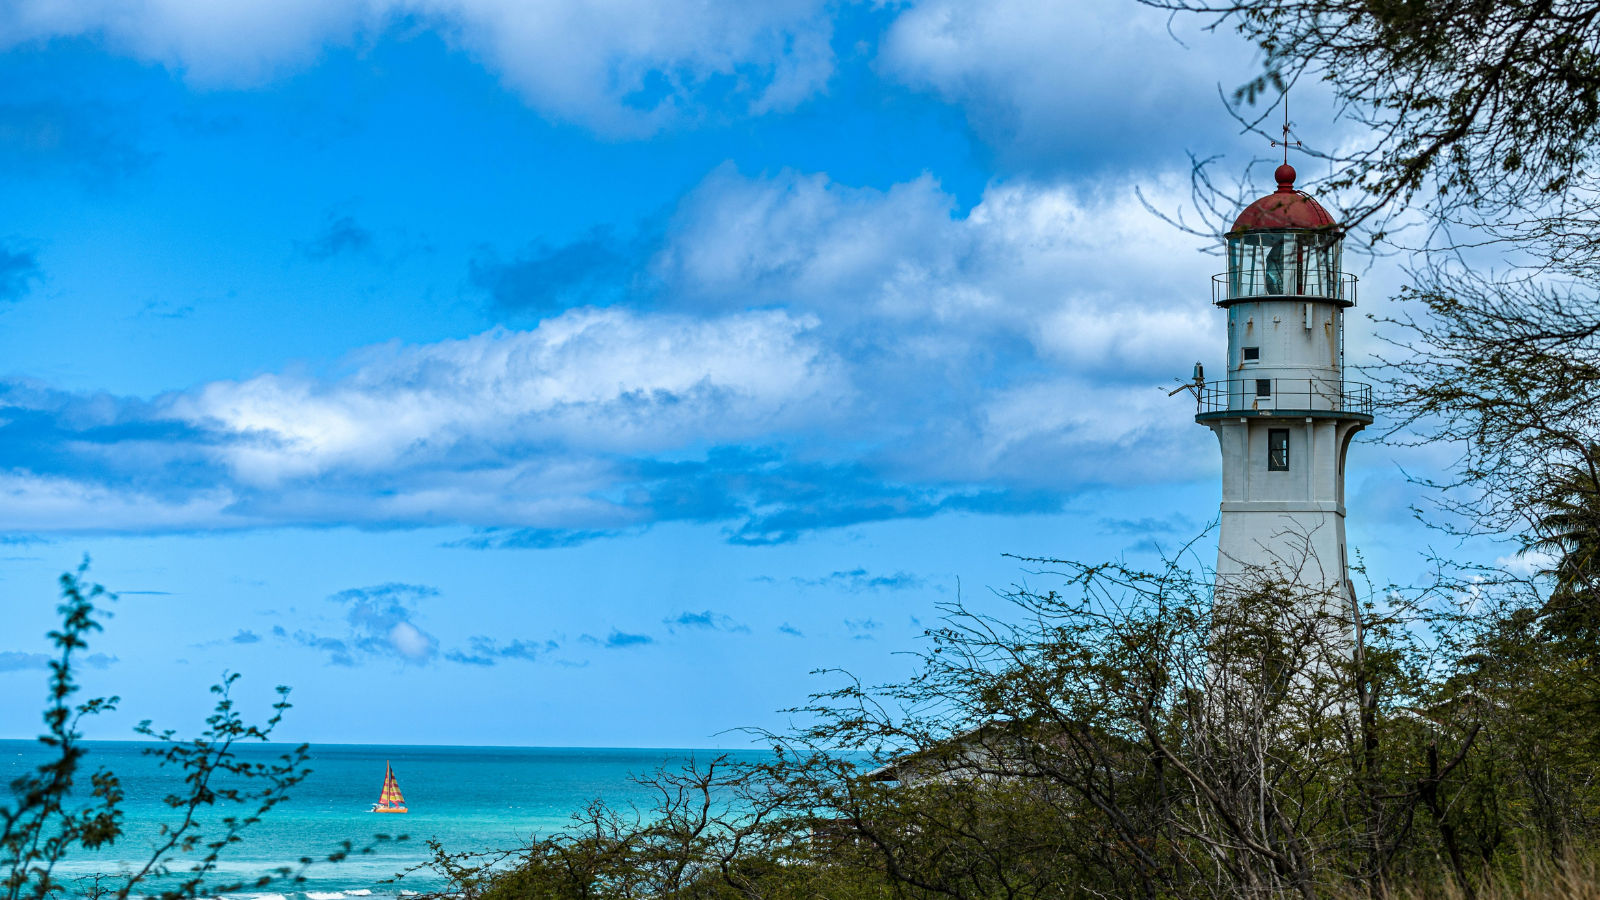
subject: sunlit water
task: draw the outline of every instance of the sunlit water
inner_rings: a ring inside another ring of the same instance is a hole
[[[428,857],[426,839],[435,838],[451,850],[472,851],[523,846],[532,838],[565,827],[571,814],[597,798],[615,806],[650,805],[650,792],[631,781],[630,775],[717,758],[724,751],[656,749],[429,747],[425,746],[313,745],[310,777],[224,856],[217,879],[247,880],[305,857],[324,857],[346,840],[363,847],[378,833],[410,835],[406,842],[380,844],[374,853],[310,868],[305,884],[289,888],[241,891],[229,900],[341,900],[348,897],[385,898],[442,887],[438,878],[419,872],[393,882],[394,876]],[[146,859],[160,823],[175,820],[162,798],[183,790],[182,775],[142,752],[148,743],[90,742],[86,768],[105,767],[118,775],[125,793],[125,834],[111,850],[71,855],[57,871],[66,878],[129,870]],[[44,747],[30,741],[0,741],[5,783],[46,758]],[[392,763],[410,811],[402,816],[370,813],[382,786],[385,761]],[[246,759],[267,761],[283,753],[284,747],[257,745],[241,749]],[[758,752],[728,754],[740,759],[756,759]]]

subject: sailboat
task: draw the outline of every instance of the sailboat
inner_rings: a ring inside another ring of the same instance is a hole
[[[386,773],[385,778],[378,802],[372,806],[371,812],[382,813],[408,813],[405,802],[390,764],[386,760]]]

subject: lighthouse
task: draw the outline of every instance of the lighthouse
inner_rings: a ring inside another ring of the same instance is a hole
[[[1247,206],[1226,235],[1227,272],[1213,277],[1213,303],[1226,314],[1228,345],[1224,377],[1205,382],[1197,366],[1197,422],[1210,428],[1219,440],[1223,463],[1217,579],[1219,597],[1266,579],[1292,583],[1343,606],[1354,602],[1346,549],[1345,462],[1352,436],[1373,421],[1371,386],[1344,380],[1345,314],[1356,302],[1356,278],[1341,271],[1342,228],[1314,197],[1294,187],[1296,171],[1286,162],[1275,170],[1276,190]]]

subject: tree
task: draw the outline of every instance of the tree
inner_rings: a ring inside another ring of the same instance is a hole
[[[1540,511],[1529,550],[1548,554],[1556,560],[1548,572],[1555,580],[1546,608],[1549,617],[1547,626],[1554,635],[1576,647],[1593,665],[1600,665],[1600,485],[1593,464],[1600,459],[1600,447],[1590,444],[1582,455],[1583,466],[1569,466],[1553,486]]]
[[[175,817],[161,828],[161,836],[141,865],[128,873],[96,875],[86,890],[95,896],[122,900],[138,892],[152,892],[163,900],[187,900],[245,889],[297,884],[314,861],[310,856],[247,881],[217,878],[219,860],[308,775],[308,745],[301,744],[268,764],[241,760],[235,746],[244,741],[267,741],[289,707],[287,688],[281,686],[267,722],[258,726],[244,721],[229,693],[238,676],[234,673],[211,688],[218,700],[202,734],[191,740],[179,740],[171,730],[156,731],[147,720],[136,731],[161,745],[145,751],[180,776],[182,786],[164,799]],[[0,804],[0,895],[6,900],[36,900],[81,891],[57,877],[57,864],[74,854],[111,845],[123,834],[122,789],[116,774],[101,768],[86,773],[87,752],[79,729],[86,719],[117,708],[117,696],[76,702],[75,660],[100,628],[97,605],[115,598],[101,586],[86,581],[87,563],[61,578],[61,627],[48,634],[59,655],[51,661],[44,734],[38,740],[52,752],[50,760],[10,781],[10,800]],[[323,858],[335,862],[353,851],[348,842]]]
[[[1304,586],[1263,579],[1247,590],[1231,584],[1226,602],[1214,602],[1211,578],[1171,569],[1149,573],[1051,560],[1028,561],[1067,575],[1066,592],[1013,592],[1019,614],[1000,619],[953,606],[917,679],[872,693],[850,685],[811,710],[822,722],[806,739],[872,748],[884,740],[945,764],[946,778],[920,777],[916,786],[989,797],[991,782],[1024,792],[1030,830],[1001,829],[980,846],[974,825],[950,829],[968,837],[965,853],[1011,854],[1003,870],[1026,873],[1032,860],[1053,860],[1043,897],[1067,884],[1104,897],[1311,896],[1401,878],[1438,878],[1433,862],[1464,843],[1453,806],[1483,727],[1473,706],[1440,704],[1443,673],[1428,661],[1437,648],[1417,644],[1413,628],[1460,626],[1452,616],[1396,606],[1381,615],[1369,606],[1358,634],[1335,626]],[[950,896],[1017,896],[1015,885],[996,882],[968,892],[924,876],[922,886]],[[874,843],[892,849],[896,829],[878,827]],[[919,841],[927,828],[899,832]]]
[[[1061,575],[1058,592],[1013,591],[1011,613],[994,615],[949,605],[912,679],[875,688],[849,680],[793,712],[811,723],[791,732],[764,734],[775,752],[767,763],[709,766],[646,777],[661,802],[645,812],[591,806],[563,832],[496,856],[451,856],[438,847],[431,868],[451,880],[443,894],[475,898],[775,898],[834,896],[902,898],[1193,897],[1319,897],[1454,883],[1467,893],[1518,867],[1521,849],[1566,853],[1550,841],[1595,832],[1594,764],[1570,740],[1558,746],[1525,677],[1545,659],[1513,654],[1547,645],[1507,642],[1495,611],[1462,614],[1453,595],[1431,591],[1364,604],[1357,632],[1334,628],[1303,586],[1267,580],[1214,604],[1210,576],[1028,559],[1037,576]]]
[[[1263,73],[1235,91],[1235,99],[1248,104],[1305,79],[1320,81],[1332,91],[1340,115],[1355,126],[1356,150],[1326,155],[1337,167],[1326,187],[1353,192],[1348,225],[1422,205],[1444,220],[1499,227],[1503,236],[1527,238],[1592,259],[1595,231],[1596,139],[1600,137],[1600,4],[1590,0],[1242,0],[1140,0],[1163,10],[1209,17],[1211,28],[1231,27],[1265,51]]]
[[[433,857],[398,877],[398,883],[418,871],[445,877],[444,888],[420,895],[420,900],[457,897],[466,900],[599,900],[603,898],[704,898],[708,900],[740,900],[827,897],[891,897],[885,877],[846,844],[833,844],[829,834],[814,829],[807,788],[827,780],[818,772],[837,763],[821,757],[796,766],[794,759],[754,765],[732,763],[724,756],[709,761],[638,775],[636,780],[655,800],[648,808],[615,809],[598,800],[573,815],[567,828],[518,848],[461,852],[430,841]]]
[[[1391,440],[1447,443],[1460,449],[1449,480],[1434,483],[1442,508],[1466,529],[1500,535],[1525,535],[1525,547],[1562,552],[1594,544],[1600,533],[1585,537],[1572,529],[1592,529],[1600,520],[1580,511],[1592,505],[1593,493],[1581,490],[1600,473],[1600,302],[1587,292],[1519,279],[1493,280],[1438,265],[1401,298],[1423,308],[1421,314],[1405,311],[1384,321],[1392,352],[1383,354],[1371,369],[1386,386]]]

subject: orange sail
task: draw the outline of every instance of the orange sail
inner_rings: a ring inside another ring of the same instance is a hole
[[[372,811],[382,813],[408,813],[404,798],[399,788],[391,766],[386,762],[386,774],[378,803],[374,805]]]

